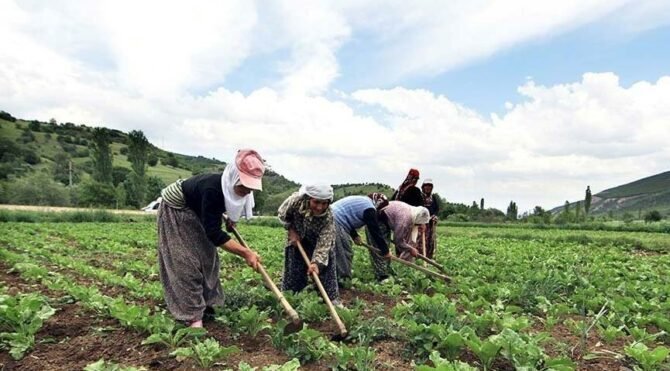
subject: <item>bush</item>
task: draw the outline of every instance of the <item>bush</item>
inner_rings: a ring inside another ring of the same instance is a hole
[[[662,216],[659,211],[655,210],[653,210],[646,213],[645,212],[644,219],[645,223],[655,222],[660,221],[662,220]]]
[[[158,163],[158,158],[156,154],[152,152],[149,156],[147,162],[148,166],[153,167],[157,165]]]
[[[150,176],[147,181],[146,197],[145,198],[146,202],[151,201],[159,197],[162,189],[166,187],[166,185],[161,178],[154,176]]]
[[[0,119],[1,119],[12,122],[16,122],[16,117],[15,119],[12,115],[5,111],[0,111]]]
[[[40,125],[39,121],[38,121],[32,120],[34,121],[30,121],[28,126],[30,130],[37,132],[41,131],[40,130]]]
[[[31,165],[35,165],[41,162],[41,158],[38,154],[31,150],[25,150],[23,157],[24,161]]]
[[[165,165],[174,167],[178,167],[179,166],[179,162],[175,156],[171,153],[169,153],[167,157],[167,158],[162,159],[161,162]]]
[[[40,172],[16,180],[12,182],[7,183],[5,196],[8,202],[14,204],[29,205],[66,206],[70,205],[69,191],[64,185],[51,179],[50,175],[44,172]]]
[[[102,207],[114,207],[116,202],[116,190],[112,185],[91,180],[82,183],[79,187],[78,197],[80,205]]]
[[[127,155],[129,151],[129,150],[127,146],[125,146],[120,149],[120,154],[125,155]]]
[[[118,187],[118,184],[123,183],[130,173],[132,171],[126,167],[114,166],[112,172],[113,185]]]

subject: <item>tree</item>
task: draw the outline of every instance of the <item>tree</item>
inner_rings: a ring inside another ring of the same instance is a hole
[[[153,152],[151,152],[148,157],[147,162],[148,166],[153,167],[157,165],[158,161],[158,156]]]
[[[112,168],[113,157],[110,145],[110,134],[108,129],[104,128],[95,128],[93,131],[92,146],[93,171],[92,175],[93,179],[97,182],[111,185],[113,177]]]
[[[78,189],[79,190],[78,195],[79,204],[84,206],[111,207],[115,206],[116,202],[116,190],[111,183],[103,183],[93,180],[86,180],[81,183]]]
[[[67,154],[63,152],[58,152],[54,158],[54,163],[52,167],[52,171],[53,179],[65,185],[70,185],[70,168],[71,158]],[[73,167],[72,174],[72,180],[73,184],[78,183],[80,178],[81,172],[78,168]]]
[[[510,220],[517,220],[518,216],[518,209],[516,204],[514,201],[510,201],[510,203],[507,209],[506,217]]]
[[[136,201],[136,205],[143,205],[146,198],[146,164],[148,155],[149,143],[142,131],[134,130],[129,133],[128,138],[129,142],[128,149],[128,159],[131,163],[132,170],[135,176],[132,179],[132,190],[137,194],[128,194],[128,199]]]
[[[480,203],[480,210],[484,210],[485,209],[484,204],[484,198],[481,198]]]
[[[570,212],[570,204],[568,200],[566,200],[564,205],[564,209],[563,212],[567,214],[568,213]]]
[[[153,200],[159,197],[162,190],[166,185],[164,181],[160,178],[155,176],[150,176],[147,181],[147,185],[146,194],[145,200]]]
[[[165,165],[174,167],[178,167],[179,165],[179,163],[176,157],[172,153],[168,153],[167,158],[163,159],[162,162]]]
[[[662,220],[662,216],[659,211],[655,210],[648,211],[650,212],[645,213],[644,218],[645,223],[656,222]]]
[[[587,185],[587,188],[585,192],[584,206],[585,210],[585,214],[588,215],[589,213],[590,208],[592,199],[592,195],[591,193],[590,186]]]
[[[582,208],[581,201],[577,201],[575,208],[575,222],[580,222],[581,218],[582,220],[581,212]]]
[[[16,118],[15,118],[9,113],[5,111],[0,111],[0,119],[12,122],[16,122]]]
[[[126,180],[128,176],[131,172],[131,170],[125,167],[118,166],[114,166],[113,169],[113,184],[115,187],[122,183]]]

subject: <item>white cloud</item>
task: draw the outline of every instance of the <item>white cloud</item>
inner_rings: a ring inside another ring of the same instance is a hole
[[[21,118],[51,119],[94,125],[102,124],[124,130],[141,129],[153,142],[174,151],[229,160],[238,147],[255,147],[266,157],[275,170],[299,182],[320,180],[335,183],[371,181],[397,186],[411,166],[421,169],[422,177],[435,179],[436,190],[451,201],[469,203],[484,196],[488,205],[504,209],[513,198],[523,211],[537,204],[549,207],[582,197],[587,183],[595,191],[667,170],[670,154],[666,141],[670,136],[670,77],[623,87],[614,73],[586,73],[580,81],[544,87],[531,79],[518,89],[520,103],[505,103],[507,111],[500,116],[478,112],[428,90],[400,88],[333,92],[331,85],[343,72],[337,51],[348,42],[356,42],[361,32],[373,34],[379,54],[391,56],[377,70],[391,81],[399,75],[440,71],[491,54],[522,41],[558,33],[623,8],[626,2],[561,2],[549,7],[522,1],[515,5],[477,2],[461,5],[432,2],[419,7],[402,2],[299,3],[203,2],[187,7],[175,2],[101,2],[82,5],[78,2],[20,3],[2,1],[0,13],[8,15],[0,27],[0,107]],[[249,58],[275,57],[279,75],[274,81],[243,94],[225,87],[225,79]],[[309,11],[294,12],[295,6]]]

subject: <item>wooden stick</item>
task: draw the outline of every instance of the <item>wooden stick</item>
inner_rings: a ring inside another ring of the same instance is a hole
[[[318,274],[312,271],[311,275],[312,279],[317,286],[323,299],[327,306],[333,319],[336,323],[339,329],[341,337],[346,337],[347,331],[345,326],[337,313],[320,280]],[[310,265],[310,261],[300,241],[296,241],[297,248],[298,248],[308,268]]]
[[[428,275],[444,280],[446,282],[451,282],[452,279],[448,276],[435,272],[423,267],[417,265],[408,261],[402,259],[391,254],[390,255],[391,260],[410,267],[416,269],[425,273]],[[363,245],[372,251],[379,256],[382,254],[375,248],[369,245],[364,243]]]
[[[259,261],[258,266],[258,270],[261,274],[266,284],[277,298],[280,302],[283,307],[288,314],[294,324],[300,324],[301,322],[298,314],[285,298],[281,292],[274,283],[269,275],[266,271],[261,263]],[[245,241],[239,233],[236,228],[232,227],[232,230],[236,238],[244,247],[249,248]]]
[[[435,260],[429,258],[423,255],[420,254],[416,256],[418,257],[418,258],[437,268],[441,271],[444,272],[446,271],[444,267],[445,266],[443,266],[435,261]]]
[[[422,232],[422,254],[425,258],[426,254],[426,242],[425,229],[425,225],[424,228]]]
[[[432,221],[431,219],[431,235],[430,237],[433,248],[432,252],[433,256],[435,256],[437,245],[436,237],[437,233],[437,221]]]

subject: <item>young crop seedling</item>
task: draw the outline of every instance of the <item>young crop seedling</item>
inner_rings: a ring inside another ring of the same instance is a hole
[[[37,294],[32,293],[30,294],[20,294],[15,296],[7,295],[0,295],[0,348],[5,348],[9,349],[9,353],[14,359],[18,360],[22,358],[26,352],[34,346],[35,336],[46,320],[55,314],[55,310],[48,303],[46,298]]]
[[[231,355],[240,351],[236,346],[222,347],[214,338],[208,338],[203,341],[197,340],[189,347],[180,347],[169,354],[175,356],[179,362],[189,358],[195,360],[202,368],[211,368],[215,363],[224,362]]]
[[[104,360],[105,359],[101,359],[84,367],[83,371],[144,371],[148,370],[145,367],[123,366],[113,362]]]
[[[207,334],[207,330],[203,328],[194,328],[186,327],[174,330],[175,325],[165,327],[164,331],[160,331],[152,334],[142,342],[142,345],[161,344],[172,350],[176,349],[186,342],[203,336]]]
[[[647,371],[658,370],[662,364],[663,364],[670,353],[670,349],[662,346],[650,350],[644,343],[636,342],[625,348],[625,354],[635,360],[639,365],[635,365],[634,368],[637,371]]]
[[[298,371],[301,365],[297,358],[293,358],[293,359],[281,365],[272,364],[272,365],[264,366],[261,371]],[[258,367],[253,367],[245,362],[240,362],[238,366],[238,371],[257,371]]]
[[[420,365],[416,367],[416,371],[477,371],[478,369],[466,363],[459,361],[450,361],[441,357],[438,351],[433,351],[429,358],[433,365],[434,366],[424,365]]]
[[[343,370],[345,371],[350,370],[354,371],[361,370],[374,370],[376,354],[374,350],[368,347],[356,346],[358,347],[338,346],[333,351],[334,359],[330,370]]]

